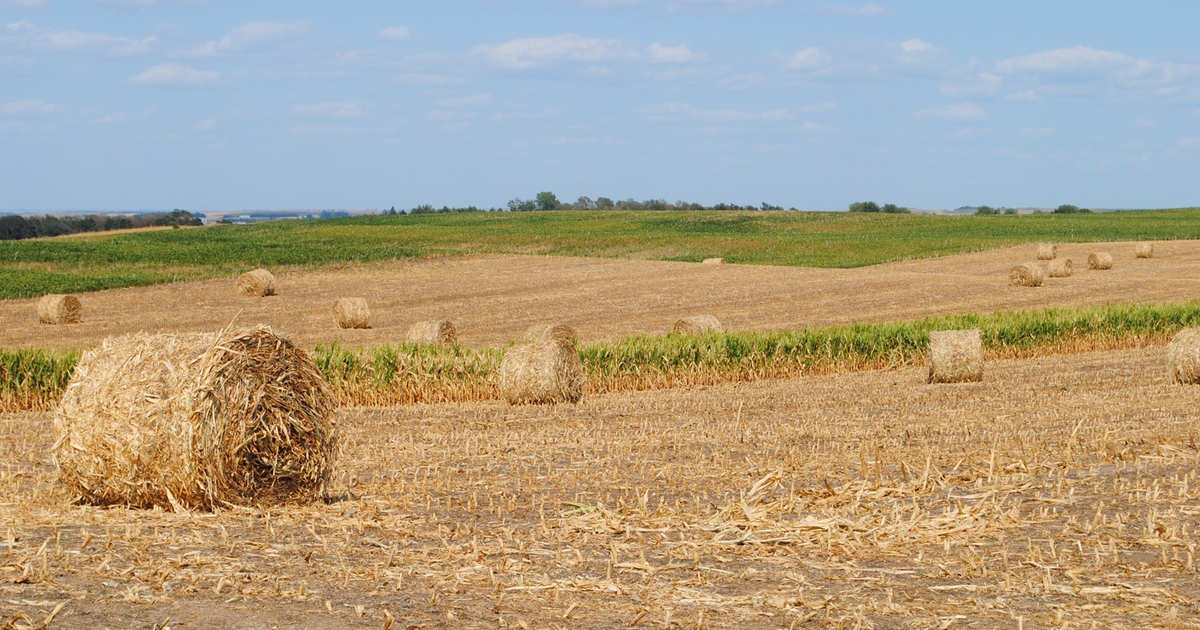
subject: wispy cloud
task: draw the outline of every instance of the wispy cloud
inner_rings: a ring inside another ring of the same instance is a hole
[[[687,44],[683,44],[676,46],[671,46],[655,43],[647,47],[646,52],[650,61],[657,63],[684,63],[694,60],[697,55],[691,50]]]
[[[706,122],[738,122],[760,120],[778,121],[795,119],[787,109],[777,109],[756,113],[732,109],[702,109],[686,103],[674,102],[645,108],[641,111],[648,119],[656,121],[677,121],[686,120]]]
[[[17,49],[69,52],[97,52],[116,55],[137,55],[149,52],[156,40],[154,36],[138,39],[72,30],[58,31],[47,28],[40,28],[28,21],[20,21],[6,25],[4,31],[0,31],[0,44]]]
[[[916,116],[921,119],[928,120],[966,120],[981,119],[986,117],[986,113],[983,108],[976,104],[968,102],[954,104],[939,108],[924,109],[916,112]]]
[[[889,12],[884,7],[871,3],[860,6],[840,5],[828,5],[823,8],[826,13],[837,15],[853,17],[873,17],[885,15]]]
[[[0,2],[0,6],[4,6],[23,9],[39,9],[47,6],[47,2],[44,0],[4,0]]]
[[[489,105],[492,101],[492,95],[485,93],[464,97],[440,99],[435,103],[441,107],[471,107]]]
[[[214,71],[198,70],[191,68],[179,63],[164,63],[150,68],[129,80],[133,83],[147,85],[176,86],[196,86],[216,82],[220,77],[220,73]]]
[[[618,40],[605,40],[593,38],[585,38],[572,33],[565,33],[549,37],[513,39],[495,46],[477,46],[475,52],[482,55],[495,65],[512,69],[525,69],[544,64],[565,60],[587,62],[594,62],[612,59],[629,58],[632,53],[629,46]]]
[[[384,28],[379,32],[379,36],[385,39],[396,41],[408,39],[411,34],[410,29],[406,26],[393,26],[395,27]]]
[[[300,35],[308,31],[311,26],[311,22],[249,22],[235,28],[220,40],[209,41],[189,52],[190,56],[206,57],[226,53],[242,52]]]
[[[0,107],[0,113],[11,115],[50,114],[63,110],[61,106],[43,101],[38,99],[28,99],[17,101],[9,102]]]
[[[296,113],[307,114],[327,115],[338,118],[349,118],[361,116],[363,112],[361,104],[357,101],[343,101],[339,102],[325,102],[307,105],[297,105],[292,108]]]
[[[159,7],[176,5],[209,6],[209,0],[88,0],[94,4],[121,10],[144,10]]]
[[[800,50],[793,55],[783,64],[784,68],[792,70],[812,70],[829,64],[832,59],[828,53],[816,47],[807,47]]]

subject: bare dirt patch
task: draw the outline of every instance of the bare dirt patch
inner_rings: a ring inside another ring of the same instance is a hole
[[[409,325],[422,320],[449,319],[457,326],[460,341],[467,346],[502,345],[519,338],[533,323],[564,322],[576,328],[585,344],[640,333],[665,334],[679,317],[703,313],[717,315],[729,330],[781,330],[820,325],[898,320],[941,314],[1126,302],[1183,301],[1200,296],[1200,241],[1157,242],[1153,259],[1135,259],[1133,243],[1059,245],[1059,256],[1074,259],[1076,271],[1072,278],[1052,278],[1038,288],[1008,286],[1008,272],[1014,264],[1034,260],[1037,245],[845,270],[528,256],[483,256],[358,265],[312,271],[285,271],[278,274],[279,296],[264,298],[236,297],[233,278],[86,293],[83,324],[57,327],[38,325],[34,300],[0,301],[0,347],[86,347],[109,335],[141,331],[215,331],[237,318],[239,325],[268,324],[303,346],[334,341],[355,346],[402,341]],[[366,297],[371,305],[371,330],[339,330],[333,319],[333,303],[339,297]],[[1117,262],[1111,271],[1087,271],[1085,261],[1090,251],[1111,251]]]
[[[341,478],[349,493],[329,505],[193,514],[71,507],[54,479],[48,414],[0,415],[0,614],[36,625],[57,609],[49,627],[150,627],[169,618],[170,627],[385,627],[411,627],[610,628],[615,627],[1062,628],[1190,628],[1200,623],[1195,533],[1200,525],[1198,389],[1167,380],[1162,347],[992,362],[981,384],[925,385],[919,368],[593,397],[578,405],[514,408],[497,403],[344,410]]]

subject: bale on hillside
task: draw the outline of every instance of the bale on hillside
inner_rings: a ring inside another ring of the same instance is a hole
[[[274,276],[269,271],[259,268],[243,274],[238,279],[236,285],[237,292],[241,295],[252,297],[262,297],[275,295],[276,288]]]
[[[38,319],[40,323],[53,325],[78,323],[82,321],[82,308],[80,300],[74,295],[49,294],[42,297],[37,304]]]
[[[982,340],[978,329],[971,330],[935,331],[930,333],[928,383],[980,382],[983,378],[984,354]]]
[[[723,332],[723,327],[720,321],[715,317],[711,315],[699,315],[697,316],[687,317],[677,320],[672,331],[689,335],[702,335],[708,332]]]
[[[1089,254],[1088,259],[1088,268],[1092,270],[1108,270],[1112,268],[1113,264],[1113,256],[1109,253],[1099,252]]]
[[[1054,278],[1063,277],[1070,277],[1073,273],[1073,263],[1071,259],[1055,259],[1048,263],[1047,275]]]
[[[1153,257],[1153,243],[1147,242],[1137,243],[1135,250],[1135,254],[1136,258],[1144,258],[1148,259]]]
[[[411,343],[434,345],[453,345],[456,340],[456,328],[449,320],[435,320],[419,322],[410,327],[407,333],[406,340]]]
[[[726,264],[724,258],[717,257],[715,258],[707,258],[702,261],[703,264],[722,265]]]
[[[1052,260],[1056,258],[1057,252],[1057,246],[1054,244],[1039,244],[1037,251],[1037,260]]]
[[[577,403],[582,397],[586,380],[582,363],[574,346],[570,341],[560,339],[539,341],[513,347],[505,355],[500,367],[500,390],[509,405],[526,404]]]
[[[210,510],[230,505],[263,505],[319,500],[338,452],[335,416],[337,401],[310,356],[264,326],[252,329],[217,333],[145,334],[111,337],[83,355],[52,418],[56,438],[54,455],[63,485],[83,503]]]
[[[524,335],[524,339],[528,341],[563,340],[567,340],[573,343],[577,343],[578,336],[575,330],[571,327],[565,324],[543,324],[535,325],[529,328]]]
[[[1168,345],[1167,354],[1167,362],[1173,379],[1178,383],[1189,384],[1200,383],[1200,328],[1185,328],[1175,335]]]
[[[1010,271],[1010,283],[1015,286],[1035,287],[1043,285],[1044,280],[1044,272],[1041,266],[1035,263],[1027,263],[1014,266]]]
[[[342,328],[369,329],[370,312],[367,302],[364,298],[339,298],[335,304],[335,316],[337,324]]]

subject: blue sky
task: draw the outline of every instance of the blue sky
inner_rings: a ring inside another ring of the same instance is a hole
[[[418,204],[495,206],[548,189],[567,201],[585,195],[840,209],[859,199],[932,209],[981,204],[1013,206],[1168,207],[1200,204],[1200,2],[919,2],[831,3],[777,0],[442,0],[437,2],[193,0],[0,0],[0,210],[188,208],[194,210],[411,207]]]

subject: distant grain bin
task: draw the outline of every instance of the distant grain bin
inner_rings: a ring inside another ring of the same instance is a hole
[[[1056,259],[1048,262],[1047,276],[1054,278],[1070,277],[1073,273],[1073,263],[1071,259]]]
[[[561,340],[566,340],[574,343],[578,343],[578,336],[575,330],[569,325],[561,324],[541,324],[530,327],[524,334],[524,339],[528,341]]]
[[[419,322],[410,327],[406,336],[406,342],[429,345],[453,345],[456,340],[456,329],[453,323],[447,320],[436,320]]]
[[[582,398],[586,380],[584,369],[574,345],[570,341],[561,339],[540,341],[512,347],[506,354],[500,366],[500,390],[506,401],[511,405],[526,404],[576,403]]]
[[[1153,257],[1153,250],[1154,248],[1153,243],[1147,242],[1137,243],[1135,250],[1135,254],[1136,258],[1141,258],[1148,259]]]
[[[1041,286],[1044,281],[1044,272],[1041,266],[1035,263],[1027,263],[1014,266],[1010,271],[1010,283],[1015,286],[1034,287]]]
[[[52,418],[56,439],[53,452],[64,487],[82,502],[100,505],[200,509],[317,501],[330,475],[337,453],[336,400],[310,356],[266,327],[206,334],[140,334],[109,338],[82,357]]]
[[[335,304],[335,319],[339,327],[346,329],[365,329],[370,327],[370,312],[367,302],[364,298],[339,298]]]
[[[1053,244],[1039,244],[1037,251],[1037,260],[1052,260],[1056,258],[1057,252],[1057,245]]]
[[[702,261],[703,264],[716,265],[723,265],[727,263],[724,258],[717,257],[715,258],[707,258]]]
[[[82,306],[80,300],[75,295],[49,294],[42,297],[37,304],[37,311],[39,322],[43,324],[55,325],[80,323],[82,319]]]
[[[983,346],[979,330],[934,331],[930,333],[928,383],[978,382],[983,380],[984,356]]]
[[[1200,383],[1200,328],[1187,328],[1182,330],[1174,336],[1168,345],[1167,354],[1167,363],[1173,379],[1178,383],[1189,384]]]
[[[689,335],[702,335],[708,332],[715,332],[720,333],[724,331],[722,324],[715,316],[709,315],[700,315],[678,319],[674,326],[673,332]]]
[[[1092,270],[1107,270],[1112,269],[1113,263],[1113,258],[1110,253],[1102,252],[1088,254],[1088,268]]]
[[[236,285],[237,292],[241,295],[251,297],[263,297],[275,295],[276,289],[276,284],[275,277],[269,271],[259,268],[243,274],[238,279]]]

